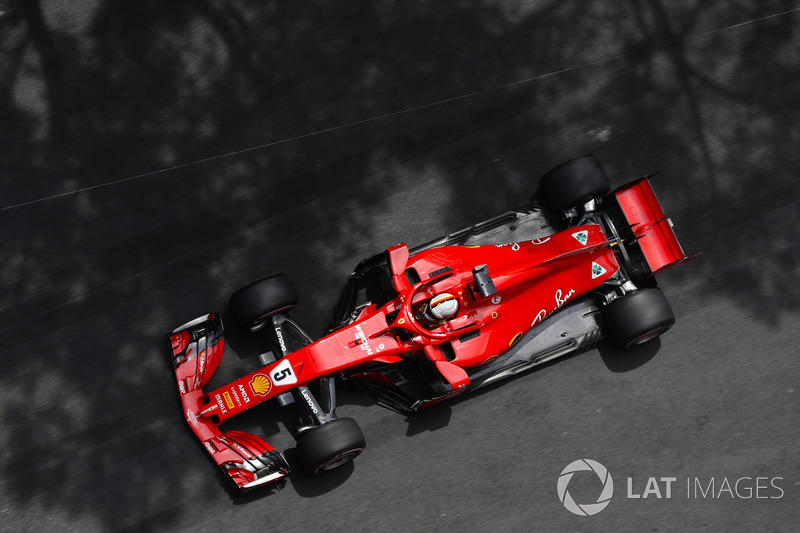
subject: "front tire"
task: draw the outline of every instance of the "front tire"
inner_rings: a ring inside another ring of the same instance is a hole
[[[675,322],[675,318],[667,299],[659,288],[647,288],[630,293],[615,300],[608,304],[603,311],[603,316],[609,335],[615,343],[626,349],[645,343],[658,337],[670,328]]]
[[[301,462],[304,468],[311,473],[316,474],[336,468],[352,460],[362,452],[366,445],[362,431],[355,420],[348,417],[336,419],[302,434],[297,443],[297,451]]]
[[[258,329],[266,320],[269,316],[281,311],[288,311],[297,304],[298,298],[294,285],[286,274],[279,273],[264,277],[249,284],[235,292],[230,299],[231,310],[238,319],[252,330]]]
[[[546,173],[541,179],[540,190],[547,205],[557,212],[580,206],[591,199],[605,196],[610,190],[609,181],[602,166],[599,161],[593,154],[579,156],[562,163]]]

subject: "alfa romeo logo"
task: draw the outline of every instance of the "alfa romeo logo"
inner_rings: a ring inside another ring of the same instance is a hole
[[[588,231],[584,230],[584,231],[577,232],[572,234],[573,237],[581,244],[585,246],[588,240]]]
[[[581,459],[573,462],[566,466],[562,471],[558,479],[557,490],[559,499],[566,509],[575,514],[581,516],[589,516],[597,514],[605,508],[609,503],[613,495],[613,480],[607,469],[602,464],[590,459]],[[568,486],[574,474],[579,471],[593,471],[604,485],[596,503],[579,504],[574,501],[568,490]]]
[[[595,262],[593,262],[592,265],[592,279],[595,279],[601,276],[607,272],[606,269],[602,267],[602,266]]]

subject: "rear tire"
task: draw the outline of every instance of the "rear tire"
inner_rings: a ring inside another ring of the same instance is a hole
[[[336,468],[352,460],[362,452],[366,445],[362,431],[356,421],[351,418],[345,417],[336,419],[302,434],[297,443],[297,451],[301,462],[304,468],[311,473],[316,474]]]
[[[279,273],[268,276],[255,281],[236,291],[230,298],[231,309],[236,318],[252,330],[264,323],[269,316],[281,311],[288,311],[297,304],[298,300],[297,294],[293,284],[286,274]]]
[[[615,300],[608,304],[603,311],[603,316],[609,335],[616,344],[627,349],[644,343],[654,339],[669,329],[675,322],[675,318],[667,299],[659,288],[647,288],[630,293]]]
[[[546,203],[555,211],[562,211],[579,206],[591,199],[605,196],[610,191],[610,185],[607,177],[598,159],[593,155],[589,154],[576,157],[558,165],[543,176],[540,185],[541,192]]]

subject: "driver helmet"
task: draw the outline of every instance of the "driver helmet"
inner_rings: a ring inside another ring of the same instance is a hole
[[[430,301],[428,311],[431,319],[440,321],[444,320],[448,320],[454,317],[458,310],[458,301],[455,296],[449,293],[441,293],[434,296]]]

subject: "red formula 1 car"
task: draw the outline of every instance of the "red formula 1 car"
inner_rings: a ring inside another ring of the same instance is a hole
[[[174,330],[168,337],[185,418],[214,460],[241,491],[281,479],[291,472],[284,456],[259,437],[239,431],[221,431],[220,426],[229,419],[272,398],[282,406],[298,401],[306,407],[310,423],[297,427],[297,455],[305,468],[315,473],[337,467],[363,452],[366,440],[354,419],[336,417],[335,378],[368,384],[383,406],[407,413],[513,375],[560,356],[582,350],[608,336],[625,348],[655,339],[674,324],[674,316],[653,274],[687,260],[647,178],[638,179],[611,192],[605,173],[594,155],[569,160],[544,175],[539,191],[528,205],[410,250],[402,243],[360,263],[348,280],[333,326],[325,337],[313,341],[288,314],[298,298],[286,274],[270,275],[242,288],[231,296],[231,312],[254,331],[266,328],[274,333],[274,349],[259,356],[259,369],[215,390],[203,390],[223,357],[223,325],[217,313],[202,316]]]

